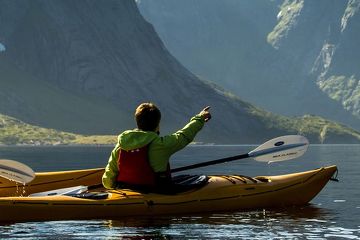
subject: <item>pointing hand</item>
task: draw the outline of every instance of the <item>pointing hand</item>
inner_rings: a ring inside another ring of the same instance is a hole
[[[211,113],[209,112],[210,106],[208,106],[204,108],[199,114],[205,121],[206,122],[208,122],[211,118]]]

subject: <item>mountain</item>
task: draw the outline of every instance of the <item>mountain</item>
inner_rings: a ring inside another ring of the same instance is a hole
[[[307,134],[312,142],[359,142],[358,132],[317,117],[303,118],[289,118],[270,113],[254,106],[223,90],[214,84],[198,78],[177,61],[168,51],[151,24],[144,20],[133,0],[110,0],[106,1],[88,0],[34,0],[30,1],[14,0],[0,0],[0,44],[0,113],[23,123],[54,129],[59,132],[71,132],[79,134],[115,135],[126,129],[135,127],[133,116],[135,107],[140,103],[146,101],[156,102],[163,114],[161,129],[163,135],[181,127],[205,106],[210,105],[214,116],[195,141],[222,143],[258,143],[279,135],[301,133]],[[9,134],[7,125],[3,124],[3,135]],[[16,129],[22,130],[25,126],[21,124]],[[10,136],[18,134],[12,130]],[[313,128],[308,127],[309,122]]]
[[[138,5],[144,17],[151,22],[169,50],[176,58],[194,73],[204,78],[212,80],[245,100],[280,114],[292,115],[315,114],[344,123],[360,130],[360,103],[359,72],[358,68],[360,51],[357,45],[359,41],[359,0],[344,1],[330,0],[276,0],[272,1],[252,0],[239,1],[235,0],[220,1],[212,0],[182,1],[170,0],[138,0]]]

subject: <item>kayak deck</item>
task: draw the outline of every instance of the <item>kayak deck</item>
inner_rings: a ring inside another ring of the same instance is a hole
[[[106,199],[90,199],[63,195],[32,197],[0,197],[0,222],[71,219],[117,218],[127,216],[148,216],[207,212],[226,211],[279,207],[306,204],[318,194],[337,170],[337,166],[330,166],[309,171],[276,176],[261,176],[253,178],[241,176],[210,176],[209,180],[207,185],[199,189],[173,195],[167,195],[151,193],[141,193],[127,189],[107,190],[99,187],[88,191],[92,193],[106,193]],[[29,185],[30,192],[41,187],[35,185]],[[100,182],[89,177],[89,182],[96,184]],[[88,176],[94,176],[100,172],[87,170],[93,173]]]

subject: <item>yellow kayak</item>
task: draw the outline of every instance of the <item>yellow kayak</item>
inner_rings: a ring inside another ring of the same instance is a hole
[[[100,186],[103,169],[96,169],[73,171],[37,173],[35,178],[29,185],[17,186],[12,182],[0,178],[0,222],[34,221],[70,219],[114,219],[127,216],[145,216],[166,215],[238,210],[280,207],[296,205],[305,205],[319,193],[337,170],[337,166],[329,166],[309,171],[276,176],[259,176],[254,178],[238,175],[216,176],[209,176],[207,183],[203,187],[176,194],[170,195],[151,193],[143,193],[126,189],[106,190]],[[43,196],[40,192],[55,190],[59,188],[72,187],[79,185],[94,185],[97,186],[80,194],[69,195],[65,193],[51,196]]]

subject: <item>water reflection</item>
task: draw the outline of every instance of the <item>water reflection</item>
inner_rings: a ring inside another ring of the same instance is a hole
[[[302,207],[295,207],[282,209],[264,210],[259,210],[247,212],[222,213],[191,215],[166,216],[135,218],[129,218],[103,221],[104,227],[108,228],[124,239],[181,239],[191,237],[196,238],[229,239],[251,238],[254,237],[280,236],[287,239],[299,238],[305,234],[308,237],[323,237],[325,225],[331,224],[332,211],[328,210],[312,205]]]
[[[142,218],[135,217],[109,220],[105,222],[109,228],[124,227],[136,227],[140,228],[145,227],[168,227],[173,224],[201,224],[214,225],[247,223],[269,221],[284,221],[289,220],[293,221],[302,220],[312,220],[320,222],[322,221],[327,222],[333,214],[330,209],[329,210],[315,206],[310,204],[310,205],[299,207],[290,207],[281,209],[259,210],[239,212],[207,213],[187,215],[166,216],[146,217],[140,217]]]

